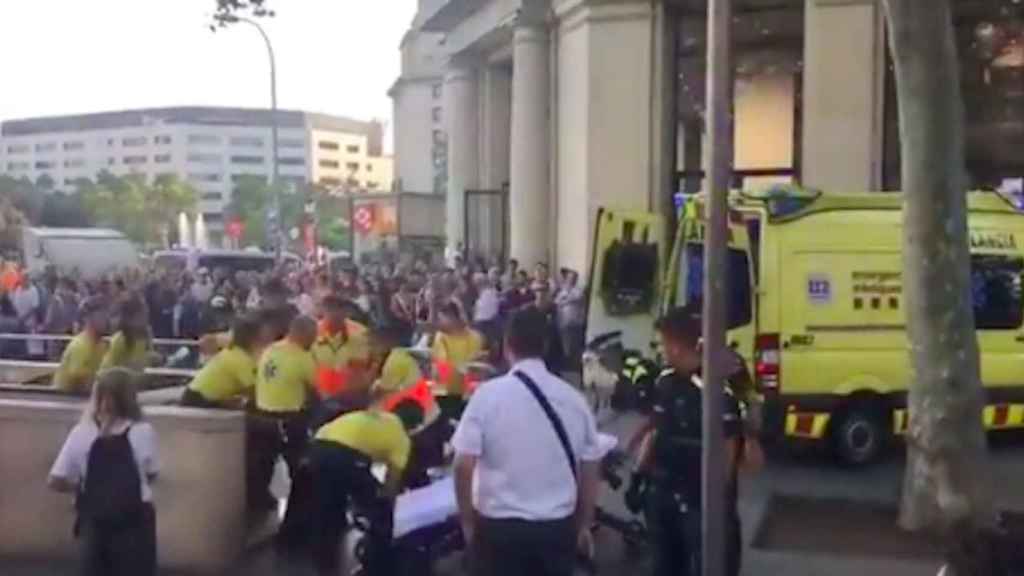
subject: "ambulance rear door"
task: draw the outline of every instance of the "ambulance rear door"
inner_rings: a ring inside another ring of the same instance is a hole
[[[662,272],[668,252],[665,240],[663,217],[653,213],[600,209],[594,232],[588,290],[587,330],[586,339],[587,343],[620,331],[623,347],[636,350],[650,357],[656,344],[653,326],[660,306],[659,294],[662,283]]]

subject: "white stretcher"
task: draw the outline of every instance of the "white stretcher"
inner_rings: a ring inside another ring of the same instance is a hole
[[[425,487],[403,493],[396,498],[394,513],[393,537],[397,539],[416,530],[441,523],[456,516],[458,512],[453,476],[449,475]],[[598,442],[601,449],[602,458],[619,444],[615,436],[599,433]]]

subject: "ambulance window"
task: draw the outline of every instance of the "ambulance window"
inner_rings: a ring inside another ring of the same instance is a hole
[[[1021,276],[1024,271],[1024,259],[989,255],[972,255],[972,298],[977,330],[1014,330],[1020,328],[1024,322],[1024,304],[1022,300]]]
[[[749,260],[745,251],[730,249],[727,256],[728,276],[727,312],[729,329],[747,325],[752,319],[751,285]],[[684,305],[699,304],[703,298],[704,257],[702,244],[688,244],[686,250],[686,288]]]

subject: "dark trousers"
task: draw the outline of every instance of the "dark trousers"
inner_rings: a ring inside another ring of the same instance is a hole
[[[370,522],[365,561],[366,574],[373,576],[389,576],[393,574],[394,558],[391,549],[393,525],[393,503],[379,496],[380,485],[370,472],[371,462],[367,457],[354,450],[332,442],[314,441],[310,449],[310,461],[314,499],[313,515],[313,561],[320,576],[337,576],[339,567],[339,550],[342,536],[346,528],[346,515],[350,502],[366,515]]]
[[[82,576],[154,576],[156,572],[156,529],[155,510],[151,504],[145,504],[138,513],[130,517],[113,522],[105,522],[81,518],[79,524],[79,529],[81,572]]]
[[[278,457],[282,457],[287,465],[291,486],[288,496],[286,512],[277,536],[276,544],[285,551],[295,550],[308,544],[311,531],[312,498],[312,481],[306,456],[309,444],[308,417],[302,412],[275,414],[259,412],[251,415],[250,433],[257,445],[250,452],[254,462],[251,468],[253,490],[266,495]]]
[[[576,532],[575,519],[571,517],[562,520],[548,521],[530,521],[514,519],[497,519],[479,518],[471,550],[471,575],[476,576],[572,576],[575,562],[576,544]]]
[[[654,576],[700,576],[702,568],[702,512],[699,504],[688,504],[679,492],[666,489],[652,488],[648,494],[646,517],[653,553]],[[742,563],[742,534],[738,513],[733,506],[726,519],[725,527],[726,535],[726,576],[739,576]]]

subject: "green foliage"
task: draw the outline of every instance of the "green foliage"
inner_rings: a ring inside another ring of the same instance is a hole
[[[92,217],[86,210],[79,195],[75,194],[68,194],[58,191],[46,197],[38,222],[38,226],[51,227],[90,227],[94,226]]]
[[[151,184],[147,183],[145,176],[136,174],[120,177],[104,171],[93,181],[82,179],[76,185],[84,209],[94,220],[97,225],[117,229],[136,242],[151,245],[166,245],[170,228],[179,212],[191,212],[195,210],[197,196],[194,189],[173,175],[162,175]]]
[[[306,186],[290,190],[287,186],[279,185],[281,192],[281,228],[289,242],[290,249],[298,253],[305,252],[302,236],[293,241],[288,233],[294,228],[301,230],[305,220],[305,205],[308,199],[316,203],[315,213],[318,220],[318,238],[320,243],[332,250],[351,250],[349,228],[348,201],[328,194],[326,190],[318,186]],[[245,226],[241,242],[243,246],[255,245],[268,249],[274,244],[267,234],[267,213],[271,206],[275,187],[267,183],[264,178],[257,176],[245,176],[240,179],[236,185],[226,211],[228,217],[238,218]]]

